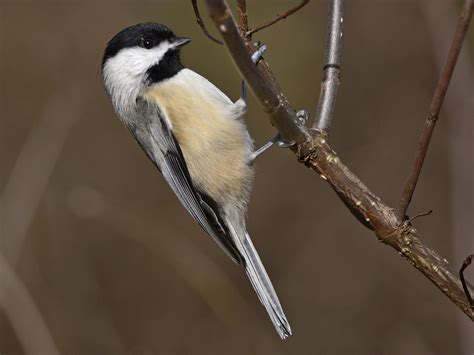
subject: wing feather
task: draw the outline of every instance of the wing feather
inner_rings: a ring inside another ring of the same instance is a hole
[[[180,201],[195,220],[217,243],[226,253],[232,259],[237,263],[241,262],[242,257],[232,240],[228,235],[226,228],[217,208],[204,201],[209,197],[194,188],[185,159],[178,142],[172,132],[167,118],[157,104],[151,104],[143,100],[139,100],[137,112],[139,117],[136,117],[136,124],[129,128],[133,131],[135,137],[147,155],[158,168]]]

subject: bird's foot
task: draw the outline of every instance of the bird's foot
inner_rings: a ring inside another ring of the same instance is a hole
[[[296,112],[296,123],[301,126],[304,126],[308,120],[309,116],[309,114],[307,110],[300,110]]]
[[[254,151],[251,155],[250,159],[250,163],[253,164],[257,157],[259,156],[266,151],[271,147],[274,145],[276,145],[281,148],[286,148],[290,147],[295,144],[293,143],[295,142],[285,142],[282,138],[279,132],[278,134],[274,136],[271,140],[266,143],[261,147]]]
[[[251,59],[252,60],[254,64],[258,64],[259,61],[263,58],[263,54],[264,54],[267,48],[267,46],[259,41],[255,43],[255,45],[257,48],[257,50],[252,54]]]
[[[276,145],[281,148],[288,148],[294,145],[295,143],[294,141],[290,142],[284,141],[279,132],[278,134],[273,137],[270,141],[264,144],[264,145],[253,152],[250,158],[250,162],[253,163],[256,159],[259,156],[266,151],[275,144]],[[309,115],[306,110],[301,110],[296,113],[296,123],[299,125],[304,126],[308,119]]]

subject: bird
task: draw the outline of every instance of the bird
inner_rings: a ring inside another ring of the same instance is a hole
[[[280,337],[285,339],[292,334],[291,328],[269,277],[247,231],[245,218],[254,176],[254,158],[262,151],[255,153],[253,143],[245,124],[246,100],[242,97],[235,102],[207,79],[182,64],[180,53],[183,47],[190,42],[190,38],[177,36],[168,26],[153,22],[146,22],[127,27],[115,35],[106,46],[102,61],[102,75],[105,88],[117,116],[129,130],[148,157],[161,173],[182,204],[193,218],[236,264],[241,264]]]

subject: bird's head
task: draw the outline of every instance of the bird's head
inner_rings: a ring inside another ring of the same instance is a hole
[[[190,42],[189,38],[176,36],[168,27],[157,23],[141,23],[122,30],[109,41],[105,50],[102,62],[102,73],[106,89],[113,102],[115,108],[119,111],[126,109],[126,105],[130,104],[144,88],[152,84],[171,78],[184,68],[180,60],[179,51],[186,44]]]

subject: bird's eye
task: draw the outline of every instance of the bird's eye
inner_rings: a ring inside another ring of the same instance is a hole
[[[143,48],[150,49],[153,47],[153,40],[149,38],[142,38],[141,43],[141,45]]]

